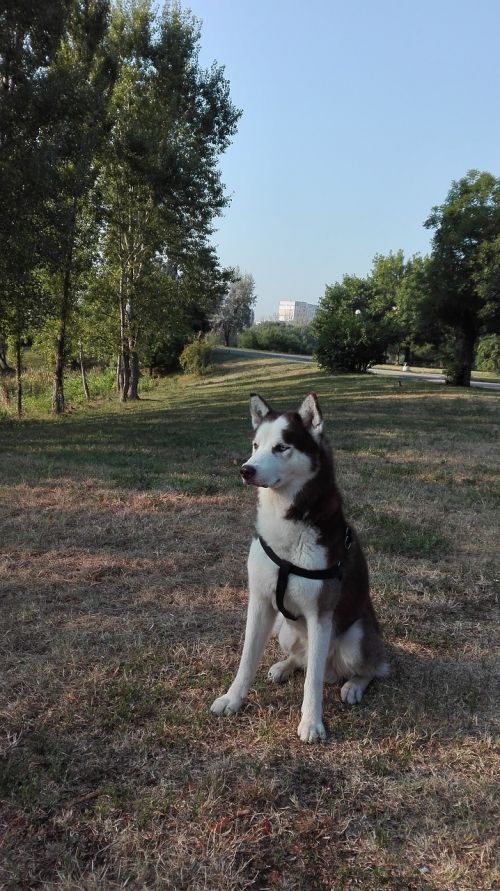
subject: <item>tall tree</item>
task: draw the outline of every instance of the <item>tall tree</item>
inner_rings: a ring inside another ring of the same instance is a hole
[[[203,270],[204,279],[210,270],[213,282],[207,290],[220,298],[220,287],[223,277],[208,243],[214,217],[222,211],[228,202],[217,166],[219,157],[230,142],[240,114],[230,102],[228,84],[220,67],[214,65],[207,71],[200,68],[198,61],[200,31],[196,20],[177,6],[168,4],[158,21],[148,0],[134,0],[129,5],[118,4],[114,12],[112,33],[120,58],[120,74],[113,98],[115,123],[111,133],[103,182],[107,214],[104,247],[106,258],[114,269],[120,321],[120,353],[119,384],[121,400],[136,398],[140,343],[147,339],[152,297],[147,285],[158,268],[158,258],[162,258],[163,272],[169,267],[178,297],[189,300],[185,285],[196,269]],[[156,298],[171,294],[171,288],[161,287]]]
[[[57,98],[49,81],[48,73],[54,60],[71,6],[71,0],[18,0],[0,7],[0,204],[3,209],[0,219],[0,334],[2,367],[6,366],[5,347],[6,335],[12,336],[15,343],[18,415],[22,410],[21,344],[29,329],[44,311],[41,292],[36,279],[35,271],[47,248],[42,219],[52,173],[52,158],[50,148],[43,134],[43,127]]]
[[[254,313],[253,309],[258,295],[254,294],[255,284],[253,276],[248,273],[242,274],[238,266],[231,272],[231,280],[226,294],[212,320],[212,327],[214,331],[218,332],[222,335],[225,345],[229,346],[235,339],[236,335],[252,325],[254,320]]]
[[[390,253],[386,256],[376,255],[374,259],[370,278],[375,292],[375,297],[380,309],[384,309],[393,324],[399,359],[401,352],[405,361],[410,363],[413,351],[426,344],[429,349],[431,344],[443,348],[446,335],[436,318],[431,316],[424,308],[429,298],[429,258],[415,254],[406,261],[402,250]]]
[[[43,136],[51,147],[53,172],[50,184],[50,192],[45,209],[46,232],[50,246],[47,253],[46,270],[51,279],[54,315],[58,321],[55,351],[52,410],[56,415],[64,411],[64,370],[66,347],[66,332],[69,318],[79,297],[79,285],[82,276],[91,266],[98,225],[92,200],[93,189],[98,170],[97,158],[107,127],[107,113],[110,93],[115,77],[115,67],[107,45],[109,0],[73,0],[57,52],[48,73],[48,77],[55,100],[43,131]]]
[[[377,254],[374,258],[370,275],[373,291],[374,298],[379,304],[381,308],[389,311],[393,309],[398,299],[398,294],[405,276],[406,270],[406,264],[403,250],[399,249],[396,253],[391,251],[388,255]]]
[[[489,173],[471,170],[461,180],[453,182],[444,204],[434,207],[424,226],[434,230],[429,271],[429,297],[424,306],[424,315],[437,321],[443,330],[451,335],[452,351],[447,360],[447,379],[456,385],[469,386],[477,343],[480,335],[499,332],[499,307],[500,293],[496,285],[498,273],[498,248],[500,233],[500,180]]]

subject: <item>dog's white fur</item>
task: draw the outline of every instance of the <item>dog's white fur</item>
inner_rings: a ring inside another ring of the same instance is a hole
[[[239,710],[248,693],[266,643],[274,627],[287,658],[271,667],[268,676],[273,682],[284,681],[298,668],[306,668],[301,720],[297,729],[301,741],[312,742],[327,738],[322,716],[323,683],[325,679],[333,681],[348,677],[341,690],[342,701],[352,704],[360,701],[366,687],[375,676],[385,676],[388,666],[380,659],[377,664],[367,665],[361,651],[363,629],[361,621],[356,621],[340,635],[336,634],[332,610],[319,605],[325,582],[289,575],[285,598],[286,609],[301,618],[294,622],[286,620],[276,609],[277,567],[265,553],[258,539],[253,539],[248,558],[249,600],[244,645],[238,672],[227,693],[214,701],[210,710],[217,715],[234,714]],[[248,481],[258,487],[257,531],[278,555],[305,569],[319,570],[328,567],[327,549],[318,542],[318,530],[307,523],[284,518],[295,497],[315,473],[310,455],[292,446],[284,434],[288,425],[288,418],[282,414],[261,424],[271,409],[259,396],[251,396],[251,414],[255,432],[252,455],[241,470],[254,475]],[[323,434],[323,421],[315,398],[309,395],[298,411],[310,435],[319,442]],[[330,581],[333,604],[339,583]]]

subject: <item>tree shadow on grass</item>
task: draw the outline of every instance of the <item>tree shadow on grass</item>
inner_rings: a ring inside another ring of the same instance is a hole
[[[0,480],[6,486],[18,480],[28,483],[64,477],[80,480],[88,476],[128,488],[145,489],[176,485],[176,473],[192,473],[194,492],[205,484],[213,490],[214,481],[231,473],[237,479],[233,466],[247,457],[251,431],[248,415],[247,398],[222,387],[219,398],[214,399],[214,393],[190,394],[188,403],[158,410],[145,409],[102,415],[73,415],[58,421],[27,421],[2,425]],[[494,443],[497,434],[491,422],[491,414],[480,400],[457,400],[451,409],[434,395],[399,398],[385,392],[378,381],[359,392],[359,382],[354,381],[354,391],[362,402],[354,403],[348,380],[343,379],[338,389],[333,391],[331,381],[316,388],[325,399],[324,407],[334,449],[381,458],[396,448],[420,448],[424,432],[430,436],[432,453],[427,456],[430,463],[449,456],[453,430],[463,438],[463,424],[468,423],[467,440]],[[317,377],[307,375],[289,386],[282,384],[265,395],[278,405],[297,406],[310,385],[318,384]],[[189,490],[189,479],[180,486],[185,491]]]

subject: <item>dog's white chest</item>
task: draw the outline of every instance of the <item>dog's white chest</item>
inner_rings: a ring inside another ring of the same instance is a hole
[[[278,576],[278,567],[264,551],[258,539],[254,539],[249,552],[248,565],[249,589],[259,597],[263,597],[270,600],[274,608],[277,609],[276,598],[276,591]],[[288,578],[284,603],[285,607],[294,615],[307,616],[311,611],[316,612],[318,598],[321,592],[323,583],[321,580],[307,579],[290,574]],[[314,568],[306,566],[296,563],[304,568]]]
[[[263,493],[259,506],[257,518],[257,531],[265,540],[277,556],[305,569],[312,570],[324,569],[328,565],[326,549],[317,543],[317,532],[303,523],[285,519],[283,505],[269,493]],[[278,575],[278,567],[264,551],[259,541],[255,539],[250,549],[248,562],[249,582],[250,588],[271,599],[276,609],[276,587]],[[290,611],[298,615],[306,615],[311,609],[315,609],[322,586],[321,580],[306,579],[290,574],[286,591],[285,604]]]
[[[327,568],[327,550],[318,543],[316,530],[302,522],[286,519],[286,512],[291,502],[278,497],[270,490],[259,492],[259,501],[256,525],[258,534],[262,536],[279,557],[287,560],[305,569],[313,570]]]

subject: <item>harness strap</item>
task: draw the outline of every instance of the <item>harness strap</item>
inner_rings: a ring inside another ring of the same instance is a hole
[[[284,606],[284,598],[290,574],[305,578],[316,580],[335,579],[342,580],[342,563],[340,561],[328,568],[320,570],[307,570],[277,556],[264,539],[259,535],[259,541],[263,549],[267,555],[279,568],[276,587],[276,602],[278,610],[289,620],[295,621],[298,617],[291,614]]]

